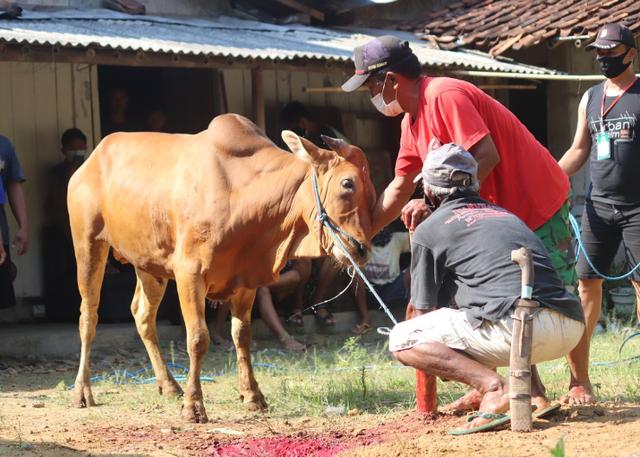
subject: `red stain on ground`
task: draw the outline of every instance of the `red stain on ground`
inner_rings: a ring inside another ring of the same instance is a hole
[[[279,457],[283,456],[292,457],[332,457],[349,448],[348,444],[328,437],[309,438],[281,437],[276,437],[272,438],[267,438],[246,440],[241,442],[219,446],[215,445],[207,449],[206,455],[218,457]]]
[[[398,421],[394,421],[372,428],[357,429],[350,433],[335,432],[327,435],[307,435],[303,431],[294,436],[284,436],[264,438],[255,438],[224,443],[216,442],[207,448],[205,452],[205,456],[219,457],[332,457],[347,450],[358,448],[365,448],[371,445],[397,439],[399,434],[424,433],[437,422],[438,415],[427,415],[416,413],[411,413]]]

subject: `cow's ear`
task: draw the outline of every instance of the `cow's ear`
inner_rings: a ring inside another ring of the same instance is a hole
[[[289,130],[282,130],[281,135],[282,139],[289,148],[294,155],[301,159],[306,161],[310,161],[310,157],[303,144],[300,137],[295,133]]]
[[[318,164],[327,158],[323,151],[310,141],[304,138],[289,130],[285,130],[280,134],[283,140],[296,157],[307,162]]]

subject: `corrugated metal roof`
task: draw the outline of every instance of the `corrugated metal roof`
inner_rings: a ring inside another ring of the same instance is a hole
[[[86,47],[193,55],[200,55],[271,60],[311,59],[343,61],[350,60],[353,48],[373,38],[372,32],[362,33],[298,25],[277,25],[226,17],[202,19],[180,19],[146,16],[132,16],[107,10],[69,10],[52,11],[24,11],[21,19],[0,21],[0,40],[16,43],[38,45],[58,45],[64,47]],[[519,73],[542,74],[556,73],[552,70],[521,64],[508,60],[497,60],[483,53],[464,51],[448,51],[436,49],[422,41],[413,39],[411,47],[425,66],[449,69],[468,69]],[[403,32],[378,30],[374,34],[398,34]]]

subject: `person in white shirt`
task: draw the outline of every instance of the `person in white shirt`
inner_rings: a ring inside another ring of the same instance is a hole
[[[364,267],[364,272],[367,278],[373,285],[380,298],[388,305],[400,304],[404,305],[408,304],[410,285],[410,276],[408,268],[401,272],[400,261],[400,254],[411,251],[408,232],[392,232],[389,227],[386,227],[372,239],[372,247],[369,260]],[[367,290],[363,280],[357,275],[353,287],[358,310],[360,314],[360,322],[351,330],[355,334],[362,335],[371,329],[371,322],[367,305],[368,297],[373,297]]]

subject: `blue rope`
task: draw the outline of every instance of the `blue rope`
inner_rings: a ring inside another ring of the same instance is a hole
[[[634,272],[640,268],[640,262],[636,265],[628,272],[622,275],[616,276],[609,276],[602,273],[595,267],[590,259],[582,242],[581,237],[580,228],[574,216],[569,212],[569,220],[571,224],[573,230],[578,244],[578,248],[576,256],[576,262],[582,252],[583,256],[584,254],[585,259],[592,270],[599,276],[604,279],[613,281],[625,279],[630,277]]]
[[[592,365],[595,366],[609,367],[617,365],[628,362],[636,361],[636,360],[640,361],[640,355],[636,355],[628,358],[620,359],[616,361],[599,361],[601,362],[596,361],[592,362]],[[631,339],[635,337],[640,336],[640,332],[636,332],[625,338],[618,351],[618,356],[620,356],[624,347]]]

